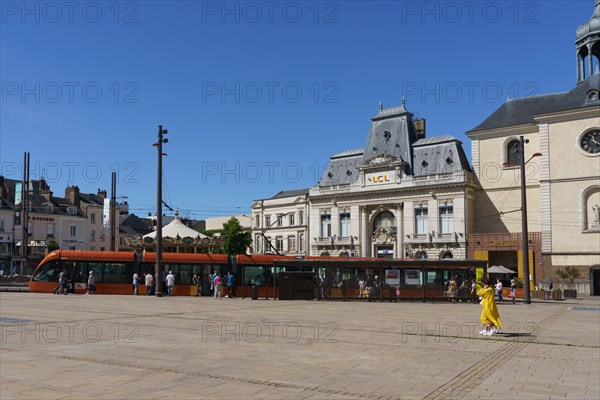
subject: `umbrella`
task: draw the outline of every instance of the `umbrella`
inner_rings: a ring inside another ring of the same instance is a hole
[[[487,269],[488,274],[492,273],[493,274],[515,274],[516,272],[505,267],[500,265],[501,266],[493,266]]]

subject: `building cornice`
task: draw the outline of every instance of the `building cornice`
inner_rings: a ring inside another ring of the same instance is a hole
[[[538,132],[538,123],[529,123],[525,124],[518,125],[501,127],[487,130],[466,132],[465,135],[472,140],[476,140],[498,138],[514,135],[516,136],[521,135],[529,134]]]
[[[540,123],[555,123],[560,122],[571,121],[576,119],[580,119],[597,118],[600,122],[600,106],[595,107],[588,107],[584,108],[574,109],[551,113],[537,115],[533,118]]]

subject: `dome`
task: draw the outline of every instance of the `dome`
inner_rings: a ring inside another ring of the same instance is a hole
[[[600,0],[595,0],[595,9],[593,14],[589,20],[579,26],[576,32],[576,41],[578,42],[586,37],[591,34],[600,34]]]

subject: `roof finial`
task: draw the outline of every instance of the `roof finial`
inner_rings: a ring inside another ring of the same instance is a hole
[[[177,207],[175,210],[174,216],[175,214],[175,218],[178,218],[179,214],[179,211]]]
[[[402,102],[401,104],[403,108],[405,108],[406,100],[405,102],[405,98],[406,97],[402,96]]]
[[[383,105],[381,100],[380,99],[379,108],[380,113],[383,109]]]

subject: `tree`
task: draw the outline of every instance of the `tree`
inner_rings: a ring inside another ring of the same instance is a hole
[[[238,218],[233,217],[223,224],[223,228],[221,235],[226,238],[223,247],[223,252],[230,255],[242,254],[246,254],[247,248],[252,244],[252,237],[250,232],[245,232],[240,224]]]

